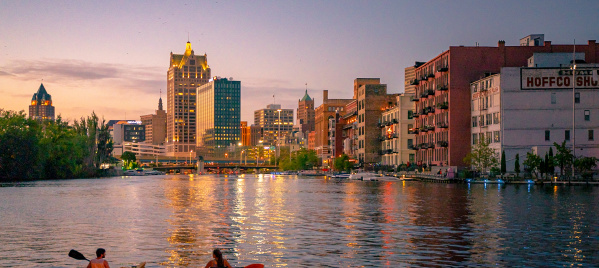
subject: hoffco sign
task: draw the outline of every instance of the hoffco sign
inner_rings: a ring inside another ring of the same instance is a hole
[[[584,68],[576,69],[575,71],[574,84],[573,81],[572,69],[554,68],[521,68],[521,90],[528,90],[559,89],[572,89],[573,85],[578,89],[599,89],[599,68]]]

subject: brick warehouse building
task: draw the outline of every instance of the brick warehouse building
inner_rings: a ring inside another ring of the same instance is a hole
[[[534,42],[521,42],[521,46],[506,46],[504,41],[499,41],[497,47],[474,47],[452,46],[446,51],[416,68],[416,78],[409,82],[416,86],[416,94],[413,99],[416,103],[415,110],[413,114],[416,119],[416,133],[417,161],[421,164],[451,166],[465,166],[463,159],[471,149],[470,145],[471,105],[469,86],[471,82],[478,80],[486,73],[499,73],[501,67],[515,67],[526,66],[528,60],[534,53],[573,52],[574,45],[552,45],[550,41],[543,42],[543,35],[534,35],[539,38]],[[576,45],[576,52],[581,52],[585,54],[585,62],[590,63],[597,63],[599,59],[599,47],[594,40],[589,40],[586,45]],[[520,41],[531,39],[526,37]]]

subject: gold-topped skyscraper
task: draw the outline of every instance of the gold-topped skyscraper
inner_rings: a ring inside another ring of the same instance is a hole
[[[172,156],[189,156],[191,151],[196,152],[196,88],[207,83],[211,76],[211,71],[207,61],[207,55],[195,55],[190,43],[188,40],[184,54],[173,54],[171,51],[169,69],[167,73],[167,153]]]

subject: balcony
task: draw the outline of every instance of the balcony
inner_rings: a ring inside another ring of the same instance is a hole
[[[408,147],[408,149],[413,150],[418,150],[418,147],[412,144],[410,144],[406,147]]]
[[[378,124],[377,122],[377,127],[381,128],[385,127],[385,123],[383,122],[384,123],[379,122]]]
[[[437,122],[437,127],[440,128],[448,128],[448,124],[445,122],[439,122],[438,124]]]
[[[434,125],[430,125],[428,126],[427,127],[428,131],[434,131],[435,130],[435,126]]]
[[[418,132],[418,128],[411,128],[409,129],[408,130],[408,134],[418,134],[419,130]]]
[[[421,98],[425,98],[429,96],[427,95],[429,95],[427,90],[424,90],[420,95]]]
[[[415,78],[417,79],[410,80],[410,85],[418,85],[419,81],[419,79]]]
[[[435,143],[431,143],[433,142],[429,143],[428,144],[428,148],[430,149],[434,149],[435,147]]]
[[[442,91],[446,91],[448,90],[448,86],[446,85],[437,85],[437,90]]]
[[[448,102],[442,102],[444,103],[438,103],[437,106],[439,109],[445,110],[448,109]]]
[[[384,141],[388,138],[385,136],[381,136],[377,139],[379,139],[379,141]]]
[[[391,120],[392,125],[393,124],[396,124],[400,122],[398,120],[394,118],[394,119]]]
[[[447,72],[448,70],[448,66],[438,66],[437,68],[437,72]]]
[[[416,118],[420,116],[420,114],[415,111],[412,112],[412,117]]]
[[[437,144],[439,147],[448,147],[448,142],[446,141],[438,141]]]
[[[432,106],[428,106],[423,109],[423,114],[435,113],[435,107]]]
[[[379,152],[381,155],[389,154],[392,154],[393,152],[393,150],[391,149],[384,149]]]
[[[393,124],[393,122],[391,121],[386,121],[385,124],[387,126],[389,126]]]
[[[435,95],[435,90],[434,89],[431,89],[427,90],[428,95]]]
[[[421,149],[427,149],[428,147],[428,143],[422,143],[417,146]]]
[[[422,132],[427,132],[428,131],[428,127],[424,126],[422,127],[420,127],[419,131]]]
[[[413,95],[410,100],[415,102],[420,101],[418,100],[421,98],[417,97],[417,95]]]

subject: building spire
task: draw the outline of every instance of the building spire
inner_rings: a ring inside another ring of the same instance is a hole
[[[160,90],[160,95],[158,107],[158,110],[163,110],[163,106],[161,96],[161,88]]]

